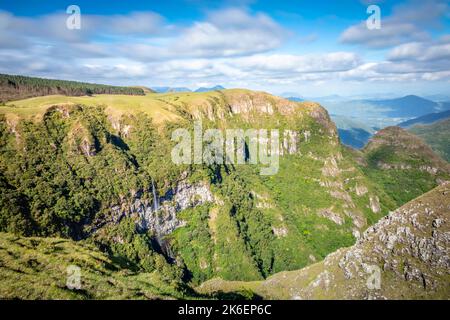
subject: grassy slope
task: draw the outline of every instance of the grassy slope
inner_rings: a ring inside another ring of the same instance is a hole
[[[248,290],[266,299],[366,299],[371,298],[386,299],[449,299],[450,277],[448,273],[449,242],[448,235],[450,225],[447,220],[450,207],[450,184],[442,185],[401,207],[366,232],[364,238],[352,247],[340,249],[327,257],[323,261],[300,270],[275,274],[264,281],[240,282],[225,281],[218,278],[204,283],[196,289],[202,293],[220,292],[225,293]],[[370,274],[364,269],[371,264],[381,267],[381,288],[369,290],[366,283]],[[430,248],[437,248],[434,254],[429,253]],[[424,243],[430,243],[430,247],[425,248]],[[436,225],[437,218],[442,222]],[[407,270],[415,270],[406,274]],[[418,248],[421,243],[422,251]]]
[[[362,168],[368,177],[373,181],[381,185],[386,191],[396,202],[398,206],[402,205],[408,201],[413,199],[433,188],[441,181],[450,179],[450,165],[438,155],[427,145],[419,138],[405,130],[398,127],[388,127],[377,132],[362,151],[366,163]]]
[[[49,107],[56,105],[68,105],[83,104],[93,106],[108,106],[107,110],[112,114],[117,115],[141,112],[145,113],[152,117],[154,121],[158,123],[168,120],[175,120],[180,119],[179,109],[183,107],[193,111],[208,104],[213,99],[218,99],[223,97],[223,93],[216,91],[201,93],[189,92],[175,93],[152,93],[146,92],[146,96],[115,95],[105,94],[79,97],[59,95],[51,95],[7,102],[4,106],[0,106],[0,114],[4,114],[12,116],[19,116],[27,118],[35,118],[40,119]],[[222,91],[227,94],[232,95],[238,93],[250,93],[251,91],[243,89],[230,89]]]
[[[450,162],[450,119],[446,119],[432,124],[426,125],[416,125],[408,129],[408,130],[421,138],[438,154],[444,159]]]
[[[131,112],[143,112],[149,115],[157,121],[169,120],[176,119],[177,115],[167,110],[167,104],[160,100],[164,98],[165,94],[150,94],[143,96],[113,95],[100,95],[77,97],[58,95],[38,97],[10,102],[0,108],[0,112],[11,116],[15,115],[28,118],[40,118],[50,106],[57,105],[67,105],[84,104],[94,106],[107,106],[111,114],[118,115]]]
[[[109,257],[102,253],[95,247],[84,242],[75,242],[70,240],[57,238],[26,238],[0,232],[0,297],[12,299],[154,299],[181,298],[185,297],[179,290],[162,280],[158,272],[136,274],[124,269],[120,270],[120,266],[112,261]],[[81,267],[81,290],[71,290],[66,287],[67,275],[67,267],[73,265]]]

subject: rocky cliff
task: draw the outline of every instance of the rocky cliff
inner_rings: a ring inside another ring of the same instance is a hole
[[[321,262],[297,271],[279,273],[260,283],[228,283],[218,279],[207,282],[198,288],[200,292],[208,292],[219,290],[237,290],[249,289],[266,298],[285,299],[442,299],[448,299],[450,291],[450,183],[446,183],[396,210],[366,230],[354,246],[340,249],[329,255]]]

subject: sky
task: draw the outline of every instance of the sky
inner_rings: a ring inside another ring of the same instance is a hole
[[[314,97],[337,94],[344,96],[363,95],[450,94],[450,1],[434,0],[391,1],[387,0],[293,1],[241,0],[210,1],[190,0],[139,1],[99,0],[36,0],[22,1],[0,0],[0,73],[15,74],[120,85],[166,86],[195,88],[221,85],[227,88],[246,88],[280,94]],[[372,14],[367,13],[368,5],[377,5],[380,10],[380,29],[368,29],[366,21]],[[80,29],[67,28],[67,20],[74,18],[65,11],[71,4],[80,7]]]

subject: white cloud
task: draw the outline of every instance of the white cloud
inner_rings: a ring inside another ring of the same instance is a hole
[[[418,29],[414,24],[408,23],[399,23],[388,20],[382,20],[382,25],[380,29],[375,29],[369,30],[366,26],[365,22],[350,27],[344,31],[340,37],[340,41],[343,43],[354,44],[360,44],[372,48],[383,48],[395,45],[408,41],[421,40],[428,39],[429,37],[427,33]]]
[[[351,69],[360,63],[360,59],[355,53],[349,52],[331,52],[333,53],[319,54],[311,54],[301,55],[283,54],[257,55],[243,58],[235,61],[235,65],[247,70],[255,70],[255,72],[274,72],[305,73],[333,72]]]
[[[0,72],[118,84],[171,85],[196,87],[200,84],[222,84],[229,87],[248,86],[261,88],[284,87],[294,87],[303,84],[314,86],[324,86],[331,81],[342,83],[349,81],[359,82],[436,81],[449,79],[450,63],[450,34],[434,41],[424,32],[417,34],[418,26],[409,22],[416,13],[406,10],[394,12],[393,16],[383,20],[382,32],[369,39],[359,25],[350,27],[341,37],[371,47],[380,47],[397,44],[388,54],[385,61],[371,61],[356,53],[345,51],[299,54],[288,53],[278,50],[291,35],[271,18],[263,13],[253,13],[243,7],[206,13],[205,20],[194,22],[190,25],[169,25],[164,18],[153,12],[132,13],[127,15],[105,16],[82,15],[82,30],[68,30],[65,26],[66,14],[54,14],[35,18],[17,17],[0,10]],[[440,6],[435,6],[434,17],[441,15]],[[313,33],[308,41],[312,41],[318,36]]]
[[[441,41],[417,42],[404,44],[396,47],[391,50],[388,55],[388,59],[394,61],[404,60],[427,61],[434,61],[443,59],[450,60],[450,40],[448,37],[444,37]]]
[[[340,36],[340,42],[350,44],[356,44],[372,48],[384,48],[409,42],[420,41],[424,41],[430,39],[430,35],[426,30],[439,26],[440,19],[448,12],[449,7],[445,2],[438,0],[427,0],[423,1],[409,1],[408,3],[395,7],[391,16],[385,17],[383,14],[383,7],[381,4],[381,28],[369,30],[366,26],[366,21],[360,23],[349,27]]]
[[[196,22],[190,27],[180,30],[179,36],[168,39],[164,46],[157,46],[152,44],[140,43],[132,45],[128,51],[130,57],[142,60],[172,59],[182,57],[190,58],[209,57],[224,57],[246,55],[263,52],[279,47],[288,35],[288,32],[281,27],[267,15],[260,13],[252,15],[245,10],[241,9],[228,9],[210,13],[205,21]]]

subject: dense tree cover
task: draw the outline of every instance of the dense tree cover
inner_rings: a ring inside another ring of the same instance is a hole
[[[2,102],[38,96],[57,94],[73,96],[77,96],[97,94],[114,94],[137,95],[145,95],[143,88],[114,86],[88,83],[73,81],[48,79],[15,75],[0,74],[0,102]]]

